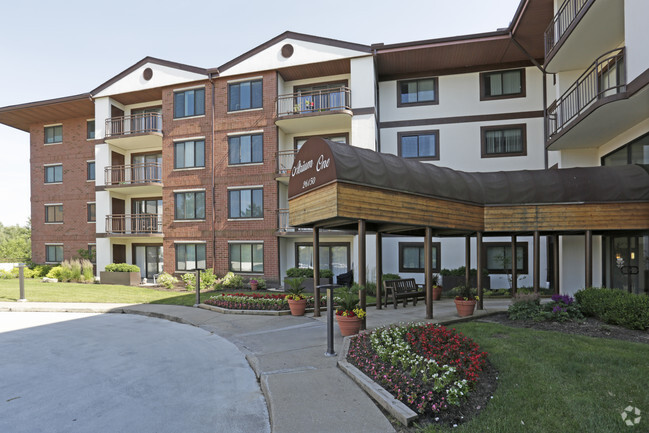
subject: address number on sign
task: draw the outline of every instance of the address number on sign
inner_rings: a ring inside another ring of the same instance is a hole
[[[313,185],[314,183],[315,185],[316,178],[314,177],[312,177],[308,179],[303,181],[303,185],[302,187],[303,189]]]

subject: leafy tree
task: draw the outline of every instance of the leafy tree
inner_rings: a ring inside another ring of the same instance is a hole
[[[31,224],[29,220],[24,227],[17,225],[5,226],[0,222],[0,259],[7,260],[29,261],[31,257]]]

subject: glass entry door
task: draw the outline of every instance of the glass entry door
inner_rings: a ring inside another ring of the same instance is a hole
[[[608,277],[607,282],[607,287],[622,289],[631,293],[649,293],[649,235],[643,236],[629,236],[605,237],[606,260],[607,264],[606,269]]]
[[[139,245],[135,247],[136,265],[140,268],[141,278],[146,278],[152,282],[155,275],[163,272],[163,249],[162,245]]]

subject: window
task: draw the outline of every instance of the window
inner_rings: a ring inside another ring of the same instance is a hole
[[[200,219],[205,219],[205,191],[196,192],[187,192],[175,193],[175,219],[179,220]]]
[[[87,180],[95,180],[95,162],[93,161],[88,161],[87,164]]]
[[[62,125],[53,126],[45,127],[44,132],[44,143],[47,144],[58,143],[62,142]]]
[[[493,274],[506,274],[511,273],[511,254],[512,252],[511,243],[484,243],[486,258],[486,266],[489,272]],[[526,242],[517,242],[516,247],[516,252],[517,260],[516,265],[517,273],[528,274],[528,250]]]
[[[398,156],[405,158],[413,158],[433,160],[439,160],[439,133],[438,129],[433,131],[406,132],[398,133]]]
[[[96,204],[94,203],[87,203],[87,221],[90,222],[96,222]]]
[[[245,189],[229,190],[229,218],[263,218],[263,188],[255,188],[253,189]]]
[[[96,264],[96,244],[88,244],[88,250],[87,248],[88,253],[88,257],[91,262],[91,263]]]
[[[437,95],[438,91],[438,87],[437,78],[428,78],[424,79],[401,81],[397,82],[397,89],[398,93],[397,98],[397,107],[405,106],[422,105],[438,104],[438,99]]]
[[[94,139],[95,137],[95,122],[94,120],[90,120],[88,121],[87,122],[87,139]]]
[[[524,156],[527,154],[526,143],[526,124],[514,125],[488,127],[481,127],[482,157],[515,156]]]
[[[206,244],[200,243],[193,244],[188,243],[188,244],[175,244],[176,254],[176,271],[188,271],[198,269],[206,269]]]
[[[203,115],[205,114],[205,89],[203,88],[176,92],[174,92],[174,118],[179,118]]]
[[[262,80],[258,80],[234,83],[228,84],[228,111],[234,111],[258,108],[261,108],[263,103]]]
[[[45,223],[63,223],[63,205],[58,204],[56,205],[45,205]]]
[[[230,243],[229,248],[230,266],[229,270],[233,272],[242,272],[263,273],[263,243]]]
[[[649,164],[649,132],[605,156],[601,160],[601,164],[608,166],[615,165],[638,164]]]
[[[62,182],[62,165],[56,165],[52,166],[46,166],[44,171],[45,179],[45,183],[58,183]]]
[[[46,245],[46,262],[55,263],[53,262],[59,263],[63,261],[63,245]]]
[[[350,243],[320,243],[319,255],[320,269],[328,269],[332,271],[335,276],[348,272],[350,268],[350,256],[349,252],[350,248]],[[313,268],[313,243],[298,243],[296,246],[296,257],[295,262],[299,268]]]
[[[174,143],[174,168],[177,169],[182,168],[205,167],[205,140],[193,140],[191,141],[187,141]]]
[[[233,136],[228,138],[229,150],[229,164],[233,165],[235,164],[258,163],[263,162],[263,134],[255,134],[253,135],[249,135]]]
[[[409,273],[423,273],[425,268],[425,251],[423,242],[410,243],[404,242],[399,242],[399,272]],[[439,272],[440,268],[441,244],[438,242],[432,242],[432,271]]]
[[[481,100],[509,98],[516,97],[525,97],[525,76],[523,68],[517,70],[499,71],[480,74],[480,82]]]

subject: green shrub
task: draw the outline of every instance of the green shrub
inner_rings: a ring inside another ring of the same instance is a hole
[[[212,269],[207,269],[200,272],[200,290],[214,290],[217,282],[217,276],[214,274]]]
[[[50,269],[46,276],[48,278],[56,279],[60,281],[62,280],[62,275],[63,267],[59,265],[60,266],[55,266]]]
[[[191,272],[181,274],[181,278],[183,281],[187,290],[191,291],[195,291],[196,289],[196,278],[195,273]]]
[[[178,283],[178,279],[168,273],[164,272],[157,277],[157,283],[168,289],[173,289],[176,283],[177,284]]]
[[[376,296],[376,290],[377,286],[376,283],[372,282],[367,282],[365,286],[366,294],[372,296]]]
[[[385,273],[383,274],[382,275],[382,281],[395,280],[401,279],[400,275],[392,273]]]
[[[443,276],[466,276],[466,266],[461,266],[453,269],[442,269],[439,273]],[[477,269],[470,269],[470,276],[477,276]],[[487,269],[483,267],[483,275],[487,276],[489,274]]]
[[[517,294],[514,298],[512,303],[509,307],[507,312],[509,320],[523,320],[536,319],[541,311],[540,301],[538,296],[534,294]]]
[[[10,279],[15,278],[12,273],[11,271],[7,271],[2,269],[0,269],[0,279]]]
[[[49,272],[52,268],[52,266],[50,265],[35,265],[33,269],[34,275],[35,278],[39,278],[46,277]]]
[[[134,265],[123,263],[114,263],[106,265],[105,270],[105,271],[110,272],[140,272],[140,268],[136,265]]]
[[[94,283],[95,279],[94,270],[92,262],[86,259],[80,260],[81,268],[81,281],[87,283]]]
[[[312,268],[288,268],[285,275],[289,278],[313,278],[313,272],[314,272]],[[319,274],[320,278],[333,278],[333,272],[328,269],[320,269]]]
[[[618,289],[598,288],[588,288],[578,291],[575,295],[580,307],[582,313],[587,316],[593,316],[607,323],[622,326],[630,329],[649,330],[649,298],[645,295],[638,295],[626,292]]]
[[[243,279],[240,275],[237,275],[232,272],[228,272],[223,278],[220,283],[220,287],[226,290],[240,290],[244,288],[244,284]]]

